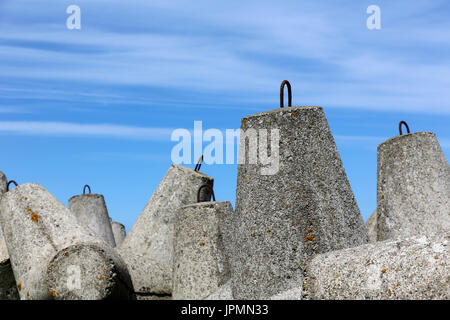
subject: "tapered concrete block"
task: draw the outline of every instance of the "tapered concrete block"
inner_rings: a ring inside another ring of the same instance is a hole
[[[112,228],[108,212],[104,198],[104,196],[99,194],[92,194],[83,194],[75,196],[69,199],[68,204],[69,209],[74,213],[79,223],[88,226],[95,234],[101,238],[112,247],[116,246]]]
[[[232,293],[232,282],[230,278],[225,284],[220,287],[213,293],[204,299],[205,300],[234,300]]]
[[[176,209],[182,206],[197,202],[197,191],[202,184],[213,185],[213,179],[207,175],[179,165],[172,165],[168,171],[125,239],[119,248],[120,253],[126,262],[131,274],[135,290],[139,294],[149,295],[154,294],[158,296],[172,293],[173,255],[173,245],[174,229],[173,222]],[[211,195],[206,188],[202,190],[201,199],[209,201]]]
[[[249,116],[242,118],[239,156],[244,160],[238,167],[235,230],[236,244],[232,260],[233,294],[236,299],[266,299],[297,286],[302,279],[301,269],[307,258],[320,253],[361,245],[369,241],[367,232],[326,119],[321,107],[288,107]],[[255,165],[251,163],[251,153],[244,153],[244,148],[252,150],[250,139],[246,139],[251,128],[259,135],[257,147],[259,159]],[[270,153],[274,165],[278,156],[279,170],[267,170],[267,157]],[[279,143],[276,138],[276,129],[279,133]],[[268,129],[266,134],[260,129]],[[264,143],[270,147],[264,149]]]
[[[422,299],[426,300],[435,299],[450,299],[450,278],[449,274],[450,266],[450,238],[448,233],[400,239],[393,239],[352,248],[327,253],[314,257],[308,265],[304,285],[304,297],[308,299],[400,299],[409,300]]]
[[[446,159],[434,134],[430,132],[418,132],[416,133],[402,135],[389,139],[378,146],[377,221],[377,237],[378,241],[394,238],[439,232],[446,232],[450,230],[450,169]]]
[[[130,276],[124,263],[119,256],[106,242],[99,238],[88,228],[78,223],[74,215],[60,202],[39,184],[23,184],[4,194],[0,204],[0,219],[14,274],[21,299],[103,299],[114,298],[129,299],[134,297]]]
[[[231,229],[230,218],[234,213],[230,202],[202,202],[181,207],[177,209],[175,217],[174,250],[173,299],[204,299],[226,283],[230,278],[230,269],[226,244],[230,242],[228,231]]]
[[[112,231],[114,236],[114,241],[115,239],[116,246],[120,246],[121,244],[124,240],[126,236],[125,226],[123,224],[116,222],[111,222]]]
[[[377,241],[377,211],[375,210],[371,215],[367,221],[366,224],[366,229],[367,229],[370,241],[371,242],[373,243]]]

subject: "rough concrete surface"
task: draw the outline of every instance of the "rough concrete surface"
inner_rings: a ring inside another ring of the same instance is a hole
[[[181,207],[176,210],[174,225],[174,248],[173,299],[203,299],[213,293],[230,279],[230,268],[225,244],[230,242],[227,231],[231,229],[230,218],[234,213],[231,203],[227,201],[223,202],[201,202]]]
[[[75,216],[67,208],[40,185],[30,183],[21,185],[4,194],[0,204],[0,220],[12,267],[21,299],[97,299],[118,298],[127,299],[133,296],[131,281],[125,265],[111,247],[91,232],[88,228],[77,223]],[[92,279],[97,278],[97,282]]]
[[[221,286],[213,293],[204,299],[207,300],[236,300],[233,298],[232,291],[232,282],[230,278],[225,284]]]
[[[442,234],[415,237],[404,239],[393,239],[338,251],[330,252],[314,257],[307,267],[304,285],[304,296],[309,299],[450,299],[450,275],[449,271],[450,251],[450,235]]]
[[[7,179],[5,175],[1,170],[0,173],[0,195],[4,193],[5,191],[6,193],[7,185]]]
[[[111,222],[112,231],[113,233],[116,246],[120,246],[120,245],[124,240],[126,236],[125,226],[123,224],[116,222]]]
[[[377,241],[377,211],[375,210],[371,215],[367,221],[366,224],[366,226],[368,233],[370,241],[371,242],[373,243]]]
[[[434,134],[430,132],[419,132],[395,137],[384,142],[378,146],[377,232],[377,239],[380,241],[392,238],[412,236],[416,235],[450,231],[450,168],[437,140]]]
[[[321,107],[287,107],[244,117],[241,123],[241,130],[258,129],[279,129],[279,171],[272,175],[262,175],[260,169],[265,166],[260,161],[256,164],[249,164],[248,155],[245,163],[238,166],[235,230],[235,248],[232,261],[233,294],[236,299],[266,299],[290,289],[292,282],[301,283],[302,275],[301,271],[307,258],[320,253],[361,245],[369,241],[366,229],[326,119]],[[243,153],[245,135],[241,134],[240,149],[240,158]],[[272,136],[270,130],[266,136]],[[259,153],[267,151],[259,149]]]
[[[101,238],[112,247],[116,246],[112,228],[107,208],[103,195],[97,194],[82,194],[70,198],[68,202],[68,207],[75,215],[79,223],[88,226],[95,234]]]
[[[137,293],[151,295],[171,294],[172,290],[173,258],[173,221],[176,209],[181,206],[197,202],[197,191],[202,184],[213,185],[213,178],[189,168],[178,165],[172,165],[145,207],[119,249],[121,255],[127,264]],[[209,200],[210,196],[208,188],[202,188],[201,200]]]

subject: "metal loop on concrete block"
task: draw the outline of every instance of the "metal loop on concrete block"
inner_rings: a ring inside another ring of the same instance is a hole
[[[291,107],[292,105],[292,95],[291,86],[289,82],[290,81],[285,80],[281,83],[280,92],[280,108],[283,108],[284,106],[284,86],[287,85],[288,91],[288,107]]]
[[[17,188],[18,185],[16,181],[12,180],[8,182],[7,187],[7,193],[10,189],[10,184],[14,184]]]
[[[83,189],[83,194],[87,193],[86,192],[86,188],[90,189],[89,190],[89,194],[91,194],[91,189],[89,185],[85,185]]]
[[[200,186],[198,190],[197,197],[197,202],[200,202],[200,195],[201,189],[206,188],[208,188],[210,191],[214,202],[215,201],[216,201],[213,189],[209,184],[205,184],[201,186]]]
[[[400,135],[404,134],[402,132],[402,125],[406,125],[405,126],[409,135],[410,131],[408,124],[404,121],[400,121],[399,126],[399,133]]]
[[[203,160],[203,155],[199,158],[198,162],[195,167],[194,171],[198,172],[200,170]]]

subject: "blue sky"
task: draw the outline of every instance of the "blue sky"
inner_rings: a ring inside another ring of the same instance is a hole
[[[65,204],[70,197],[81,192],[84,184],[90,184],[93,192],[104,194],[112,218],[125,224],[129,230],[169,167],[171,150],[176,143],[169,140],[171,131],[176,128],[193,129],[193,120],[203,120],[203,128],[236,129],[245,115],[278,108],[280,82],[287,78],[293,85],[293,105],[319,105],[324,108],[352,187],[365,221],[376,206],[376,149],[378,144],[398,133],[398,121],[406,120],[412,131],[430,131],[435,132],[448,159],[450,152],[450,3],[446,1],[330,1],[180,1],[47,0],[43,1],[0,0],[0,149],[3,156],[0,168],[8,177],[19,182],[39,182]],[[214,177],[216,199],[235,201],[236,165],[203,165],[202,171]],[[81,8],[81,30],[68,30],[66,8],[74,3]],[[381,30],[368,30],[366,8],[373,3],[381,8]]]

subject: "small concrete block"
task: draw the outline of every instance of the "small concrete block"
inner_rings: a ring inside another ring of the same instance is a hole
[[[213,185],[213,179],[207,175],[179,165],[172,165],[161,182],[125,239],[119,248],[119,252],[127,264],[133,281],[135,292],[150,295],[172,294],[173,260],[173,244],[174,230],[173,222],[176,209],[182,206],[197,202],[197,191],[201,185],[206,184]],[[201,194],[201,201],[209,200],[211,196],[208,189],[204,188]]]
[[[100,299],[117,298],[128,299],[134,296],[130,277],[124,263],[115,251],[105,242],[93,234],[90,229],[78,223],[75,216],[60,202],[39,184],[23,184],[4,194],[0,204],[0,223],[3,228],[3,233],[10,257],[12,267],[21,299],[39,300],[44,299]]]
[[[410,134],[405,134],[389,139],[378,146],[377,219],[377,241],[400,237],[408,237],[416,235],[446,232],[450,230],[450,168],[438,142],[434,134],[430,132],[419,132]]]
[[[97,194],[82,194],[70,198],[68,202],[68,207],[75,215],[79,223],[87,226],[98,236],[112,247],[116,246],[112,228],[107,208],[103,195]]]
[[[275,154],[279,152],[279,169],[277,173],[264,175],[261,169],[267,167],[263,163],[251,164],[248,156],[243,153],[245,135],[241,134],[239,157],[245,157],[245,163],[238,165],[235,232],[236,241],[232,262],[233,294],[236,299],[266,299],[290,289],[292,282],[302,283],[302,268],[306,259],[316,254],[365,244],[369,242],[368,234],[344,169],[341,159],[325,116],[321,107],[287,107],[244,117],[241,123],[241,129],[245,131],[267,129],[267,136],[263,135],[263,139],[271,138],[268,144]],[[279,130],[279,147],[273,146],[272,136],[274,128]],[[259,147],[258,155],[268,153],[264,148]]]
[[[232,291],[232,282],[230,278],[225,284],[221,286],[213,293],[204,299],[205,300],[236,300],[233,298]]]
[[[227,231],[231,229],[230,218],[234,213],[230,202],[202,202],[189,205],[178,208],[175,215],[174,254],[173,299],[203,299],[213,293],[230,279],[230,268],[225,244],[230,242]]]
[[[125,226],[123,224],[116,222],[111,222],[111,225],[113,233],[116,246],[120,246],[121,244],[124,240],[126,236]]]
[[[449,263],[450,259],[450,233],[444,234],[425,235],[404,239],[393,239],[343,250],[325,253],[314,257],[307,267],[304,285],[304,294],[306,299],[358,299],[381,300],[396,299],[413,300],[450,299]]]
[[[368,233],[371,244],[377,241],[377,211],[375,210],[366,222],[366,226]]]
[[[1,170],[0,173],[0,195],[6,192],[7,188],[7,179],[5,175]]]

